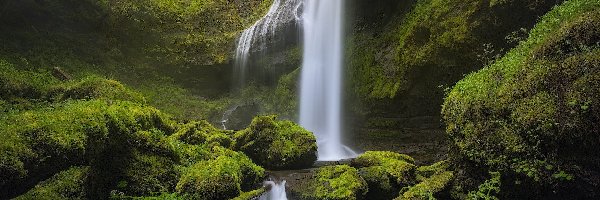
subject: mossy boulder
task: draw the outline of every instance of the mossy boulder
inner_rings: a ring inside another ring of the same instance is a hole
[[[416,167],[414,164],[414,159],[406,155],[393,152],[379,151],[368,151],[352,160],[352,166],[359,168],[364,167],[368,167],[379,166],[383,168],[389,176],[393,178],[397,185],[403,187],[409,185],[414,182],[415,176],[414,176]]]
[[[367,181],[360,177],[357,169],[346,165],[337,165],[335,166],[328,166],[317,169],[313,177],[309,181],[298,187],[291,188],[290,194],[291,193],[301,199],[312,200],[322,199],[339,200],[357,200],[364,199],[368,189]]]
[[[173,122],[167,117],[156,109],[130,102],[118,102],[109,103],[99,100],[92,101],[71,101],[48,108],[40,108],[27,111],[12,113],[1,118],[0,127],[3,140],[0,144],[0,158],[1,162],[0,167],[0,190],[5,194],[10,195],[36,183],[72,165],[90,165],[94,167],[111,165],[109,169],[120,165],[107,161],[118,161],[123,164],[127,160],[117,160],[121,158],[127,158],[133,148],[148,149],[148,154],[168,157],[172,155],[166,146],[151,142],[151,138],[140,137],[137,132],[154,129],[160,132],[173,132]],[[119,176],[106,171],[112,177]]]
[[[215,147],[215,152],[217,156],[213,159],[199,162],[185,169],[182,176],[177,184],[176,191],[184,195],[188,198],[197,199],[230,199],[239,196],[243,190],[247,190],[260,183],[261,179],[264,175],[264,169],[256,165],[247,157],[243,154]]]
[[[298,125],[290,121],[277,121],[275,116],[259,116],[254,119],[249,127],[236,133],[234,137],[235,141],[234,149],[242,151],[260,165],[270,169],[298,169],[312,166],[317,158],[316,152],[317,152],[316,138],[312,133],[304,129]]]
[[[597,150],[600,132],[599,122],[600,116],[600,42],[600,0],[572,0],[564,3],[545,15],[530,33],[529,38],[490,66],[468,76],[457,84],[448,94],[443,107],[443,115],[447,125],[447,132],[456,151],[455,164],[470,163],[487,171],[497,171],[502,173],[503,177],[502,191],[509,191],[501,198],[529,198],[533,196],[548,198],[597,198],[600,194],[596,186],[600,184],[597,174],[600,167],[600,154]]]
[[[85,192],[85,188],[87,176],[90,167],[72,167],[67,170],[58,173],[50,178],[39,183],[32,189],[26,193],[14,199],[17,200],[44,199],[70,199],[74,200],[79,199],[87,199],[87,196]]]

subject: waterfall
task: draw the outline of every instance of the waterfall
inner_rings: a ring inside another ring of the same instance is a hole
[[[300,125],[316,134],[318,145],[318,159],[324,161],[332,161],[355,157],[356,153],[342,144],[341,136],[342,90],[343,46],[344,0],[305,0],[303,18],[303,37],[304,47],[301,79],[300,106]]]
[[[266,181],[264,184],[269,186],[270,188],[269,192],[263,195],[258,199],[261,200],[287,200],[287,197],[285,189],[286,182],[284,179],[283,181],[279,183],[275,183],[274,181]]]
[[[247,80],[248,69],[250,54],[255,51],[264,51],[267,47],[268,43],[274,39],[281,26],[285,25],[287,23],[295,23],[299,18],[297,13],[300,5],[302,4],[302,0],[274,0],[267,13],[250,27],[244,30],[237,42],[237,45],[235,53],[234,76],[234,80],[238,82],[234,85],[239,88],[243,87]]]

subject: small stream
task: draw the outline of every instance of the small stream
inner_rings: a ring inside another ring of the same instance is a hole
[[[285,188],[286,186],[286,182],[287,181],[283,180],[279,182],[272,181],[268,181],[264,182],[265,187],[270,188],[270,190],[259,198],[259,200],[288,200]]]

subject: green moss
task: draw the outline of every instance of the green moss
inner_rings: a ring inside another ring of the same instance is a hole
[[[119,82],[114,80],[108,80],[103,78],[97,77],[87,77],[80,81],[71,82],[52,89],[51,93],[61,93],[60,98],[65,99],[95,99],[118,100],[129,101],[141,103],[145,103],[146,102],[143,96],[139,93],[133,91],[127,88]]]
[[[311,181],[310,186],[311,189],[306,193],[303,196],[308,199],[321,199],[344,200],[350,200],[363,199],[368,191],[367,184],[364,179],[359,176],[358,172],[355,168],[345,165],[339,165],[337,166],[327,166],[318,169],[315,176]]]
[[[185,170],[176,188],[178,192],[184,194],[187,198],[200,199],[230,199],[239,196],[243,189],[247,189],[252,186],[258,184],[261,177],[263,177],[264,170],[251,162],[245,155],[216,147],[216,158],[206,161],[201,161]]]
[[[0,127],[3,140],[1,148],[2,152],[0,158],[3,162],[0,166],[2,181],[0,187],[4,191],[14,187],[21,187],[33,183],[39,179],[64,169],[71,165],[96,163],[106,165],[103,161],[111,150],[111,156],[117,156],[125,150],[135,147],[146,150],[151,153],[159,152],[166,154],[170,151],[162,149],[166,144],[154,143],[153,139],[136,133],[140,131],[155,129],[167,132],[172,131],[172,122],[163,114],[153,108],[129,102],[115,102],[111,104],[97,99],[96,101],[71,101],[51,107],[16,113],[2,119],[4,126]]]
[[[189,144],[196,145],[201,144],[207,142],[208,138],[213,137],[217,137],[225,135],[226,137],[229,133],[229,131],[220,130],[216,128],[206,121],[202,120],[193,122],[180,126],[176,133],[172,137],[179,140]]]
[[[261,116],[255,118],[249,127],[244,130],[240,131],[235,134],[235,149],[242,151],[262,166],[272,169],[284,169],[310,167],[316,160],[316,154],[317,148],[315,136],[310,132],[297,125],[290,121],[276,121],[276,116]]]
[[[381,166],[386,170],[389,175],[395,178],[397,184],[403,186],[411,184],[414,180],[414,174],[416,166],[414,164],[414,159],[406,155],[392,152],[380,151],[367,151],[352,161],[352,165],[356,167],[360,167]]]
[[[84,188],[87,175],[89,168],[87,167],[72,167],[67,170],[58,173],[47,180],[45,180],[36,185],[35,187],[26,193],[16,198],[16,200],[39,199],[87,199]]]
[[[58,80],[54,78],[47,72],[40,72],[23,70],[19,70],[11,63],[3,59],[0,59],[0,97],[4,100],[10,100],[13,98],[40,98],[44,96],[49,86],[58,83]]]
[[[406,162],[412,164],[414,164],[414,159],[408,155],[396,153],[395,152],[383,151],[367,151],[352,161],[352,165],[358,167],[364,167],[382,165],[386,162],[388,162],[392,160],[397,160]]]
[[[123,172],[124,176],[121,177],[117,185],[117,190],[121,191],[129,195],[150,195],[160,193],[165,193],[173,191],[177,182],[178,176],[177,172],[174,167],[176,163],[172,158],[148,154],[142,154],[138,152],[133,152],[133,156],[126,161],[128,163]]]
[[[416,172],[417,174],[417,180],[421,181],[425,178],[432,176],[432,175],[444,172],[448,170],[451,161],[445,160],[433,164],[428,166],[422,166],[418,167]]]
[[[395,199],[408,199],[412,200],[421,199],[429,199],[434,198],[434,194],[435,194],[445,189],[453,178],[453,172],[441,172],[443,173],[435,174],[432,176],[413,186],[406,188],[405,192],[403,192],[401,196]]]
[[[560,169],[572,169],[571,173],[576,173],[580,170],[595,170],[599,165],[588,161],[598,159],[600,155],[592,151],[598,146],[596,138],[599,129],[596,122],[598,118],[597,110],[599,93],[598,89],[600,54],[598,41],[600,30],[600,1],[571,0],[557,7],[543,17],[530,33],[529,38],[492,65],[468,76],[457,84],[449,93],[443,107],[443,115],[447,125],[447,131],[460,156],[481,166],[485,166],[485,170],[500,172],[515,181],[528,183],[522,185],[502,184],[503,192],[507,190],[514,194],[531,195],[531,191],[557,191],[549,196],[564,193],[577,193],[592,199],[595,194],[588,192],[584,185],[595,184],[584,181],[574,188],[560,189],[570,181],[561,181],[551,178]]]

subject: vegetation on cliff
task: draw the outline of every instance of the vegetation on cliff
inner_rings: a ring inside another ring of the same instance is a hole
[[[598,184],[595,174],[600,166],[598,162],[599,156],[595,150],[598,146],[599,94],[600,38],[600,1],[572,0],[557,7],[543,17],[530,33],[528,39],[490,66],[468,76],[457,84],[449,93],[445,101],[443,112],[449,136],[457,153],[452,155],[458,163],[471,163],[477,168],[500,172],[502,176],[501,194],[503,198],[593,198],[599,196],[598,191],[594,189]],[[473,173],[466,177],[476,179],[483,176]]]

